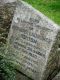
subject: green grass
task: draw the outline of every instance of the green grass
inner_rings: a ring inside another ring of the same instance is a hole
[[[51,19],[56,23],[60,25],[60,0],[23,0],[25,1],[32,5],[34,7],[47,16]]]
[[[0,55],[0,80],[16,80],[16,71],[15,71],[13,66],[15,66],[6,59]]]

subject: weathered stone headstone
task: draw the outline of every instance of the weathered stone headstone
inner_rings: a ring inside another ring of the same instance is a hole
[[[55,76],[55,78],[51,80],[60,80],[60,72]]]
[[[60,40],[60,29],[57,24],[56,24],[43,15],[43,14],[36,10],[32,7],[23,1],[19,1],[21,2],[18,2],[14,16],[10,30],[9,37],[8,36],[8,41],[7,45],[6,54],[5,54],[10,61],[15,64],[17,69],[21,71],[21,72],[25,74],[29,77],[33,79],[42,80],[47,80],[48,77],[51,77],[52,73],[56,70],[54,69],[59,69],[60,66],[59,63],[58,64],[60,54],[58,53],[58,49],[60,46],[59,42]]]
[[[0,0],[0,55],[3,55],[4,54],[5,46],[8,35],[11,24],[13,17],[14,12],[16,5],[16,1],[12,0],[12,2],[9,0]],[[9,3],[9,1],[10,1],[10,2]]]

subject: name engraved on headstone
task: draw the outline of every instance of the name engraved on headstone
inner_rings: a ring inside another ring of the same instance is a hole
[[[52,47],[55,41],[55,39],[59,29],[58,26],[51,21],[47,18],[41,13],[36,10],[32,7],[26,3],[22,1],[20,1],[17,6],[16,9],[13,20],[10,31],[8,39],[8,43],[7,52],[6,54],[9,60],[18,65],[18,66],[17,70],[18,69],[25,74],[33,79],[35,79],[38,74],[40,79],[40,80],[42,79],[45,68],[47,64],[48,57],[50,53]]]

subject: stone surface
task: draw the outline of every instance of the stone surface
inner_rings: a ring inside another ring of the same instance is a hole
[[[16,6],[16,2],[12,2],[14,3],[3,3],[5,4],[0,3],[0,55],[4,55],[1,53],[4,53],[5,47],[3,46],[5,46],[8,35],[11,24],[13,17],[14,11]],[[4,0],[2,0],[2,1],[3,1]]]
[[[51,80],[60,80],[60,72],[55,76],[55,78]]]
[[[9,3],[14,2],[18,0],[0,0],[0,4],[1,4]]]
[[[25,75],[19,72],[16,72],[16,80],[33,80],[29,78]]]
[[[5,54],[10,61],[16,65],[16,68],[29,77],[36,80],[49,80],[53,78],[59,70],[60,66],[60,49],[59,51],[60,43],[60,30],[59,26],[46,17],[40,12],[36,10],[32,7],[26,3],[22,1],[20,1],[17,6],[16,9],[13,20],[10,30],[9,36],[8,37],[8,41],[7,45],[6,54]]]

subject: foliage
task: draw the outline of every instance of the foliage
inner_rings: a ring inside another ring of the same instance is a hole
[[[1,56],[0,57],[0,80],[15,80],[15,72],[14,68],[13,68],[11,63],[9,63],[6,59]]]

